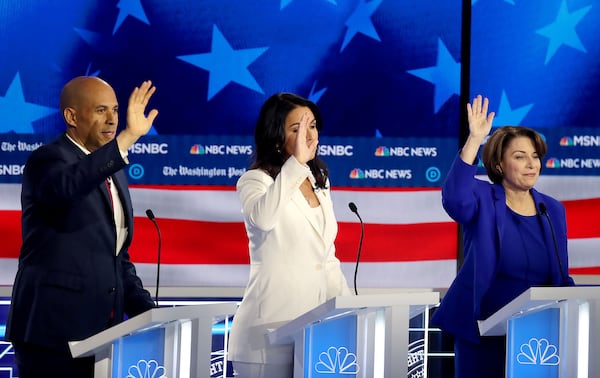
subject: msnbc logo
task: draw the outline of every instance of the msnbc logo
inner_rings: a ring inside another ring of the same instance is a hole
[[[561,138],[560,143],[561,146],[573,146],[592,147],[596,147],[600,146],[600,136],[594,135],[575,135],[571,137],[566,136]]]
[[[565,136],[560,139],[560,146],[574,146],[573,138]]]

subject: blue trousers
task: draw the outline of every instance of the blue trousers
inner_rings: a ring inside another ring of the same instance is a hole
[[[506,337],[502,336],[492,336],[490,337],[481,337],[481,343],[477,344],[457,338],[455,340],[455,378],[505,378],[506,350]]]
[[[67,352],[58,351],[34,345],[28,344],[14,343],[13,347],[15,354],[15,360],[18,370],[19,378],[90,378],[94,378],[94,365],[95,361],[94,357],[77,358],[75,359]]]

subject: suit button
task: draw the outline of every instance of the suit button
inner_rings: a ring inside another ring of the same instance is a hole
[[[115,291],[116,293],[116,288],[113,287],[109,289],[108,292],[110,294],[114,293]]]
[[[322,269],[322,265],[323,264],[319,263],[315,265],[315,270],[320,271]]]

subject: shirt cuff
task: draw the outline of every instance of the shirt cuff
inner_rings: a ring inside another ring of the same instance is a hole
[[[129,164],[128,153],[127,151],[122,151],[120,148],[119,151],[123,160],[127,164]]]

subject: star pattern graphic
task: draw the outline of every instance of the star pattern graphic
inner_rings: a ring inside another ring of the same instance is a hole
[[[593,73],[597,70],[598,50],[594,48],[600,35],[597,8],[600,0],[587,0],[575,3],[564,0],[548,0],[543,9],[531,2],[516,1],[514,6],[506,7],[503,2],[495,0],[480,1],[472,12],[470,83],[470,97],[480,93],[490,98],[491,107],[502,105],[494,124],[520,124],[535,128],[558,128],[562,127],[577,128],[590,128],[600,124],[600,115],[588,112],[584,114],[579,109],[594,106],[600,86],[600,78]],[[506,29],[508,19],[514,27]],[[509,103],[520,105],[513,110]],[[500,34],[497,30],[506,30]]]
[[[456,62],[441,39],[438,39],[438,52],[436,66],[406,71],[410,74],[432,83],[435,87],[434,104],[434,112],[437,113],[445,102],[454,95],[460,94],[460,63]]]
[[[395,26],[413,22],[412,12],[429,8],[428,4],[410,5],[380,0],[355,0],[351,2],[340,2],[336,0],[314,0],[310,3],[291,0],[279,0],[277,10],[271,5],[248,2],[234,3],[210,0],[201,3],[181,1],[173,4],[136,0],[120,0],[107,7],[99,7],[89,0],[83,0],[66,9],[56,6],[56,14],[41,9],[40,17],[56,19],[56,24],[63,25],[62,34],[56,34],[52,52],[43,56],[52,68],[54,94],[74,75],[100,76],[114,85],[121,102],[125,100],[134,78],[150,78],[161,86],[157,98],[163,93],[181,93],[181,64],[190,65],[197,69],[187,70],[201,86],[187,87],[181,97],[161,95],[161,113],[172,118],[171,128],[158,126],[152,130],[156,135],[187,133],[185,125],[193,124],[193,114],[200,110],[212,120],[226,118],[230,121],[223,131],[234,135],[248,133],[246,120],[252,118],[266,95],[279,91],[293,91],[334,110],[323,109],[324,114],[330,114],[327,131],[336,135],[358,134],[364,136],[379,132],[387,136],[415,132],[398,128],[388,122],[386,112],[370,117],[368,108],[359,112],[361,102],[371,102],[369,87],[394,91],[394,96],[385,96],[385,102],[406,103],[397,96],[406,91],[396,89],[408,74],[405,69],[399,72],[393,67],[404,66],[415,54],[415,50],[402,45],[408,38]],[[35,123],[35,127],[44,132],[62,131],[63,127],[59,117],[51,117]],[[460,16],[460,1],[454,0],[455,4],[427,14],[445,20],[450,13],[456,21]],[[334,99],[349,95],[353,106],[339,113]],[[414,35],[431,37],[432,27],[421,24]],[[444,128],[440,125],[418,129],[421,135],[434,134]],[[40,21],[32,18],[25,30],[35,30]],[[85,46],[72,47],[74,34]],[[191,132],[203,134],[205,126],[200,125]],[[428,96],[434,96],[426,84],[421,86]],[[29,75],[32,70],[23,68],[20,75]],[[452,117],[454,110],[449,109],[443,117]],[[230,112],[231,107],[240,105],[240,111]],[[397,105],[379,104],[387,110]],[[356,128],[347,126],[349,122],[362,125]],[[428,107],[427,117],[434,116]],[[199,52],[192,46],[203,46]],[[440,37],[438,29],[434,38]]]
[[[587,52],[580,39],[577,33],[576,28],[579,23],[588,13],[591,9],[591,5],[570,13],[567,8],[566,0],[562,0],[558,14],[554,22],[544,27],[537,30],[537,33],[550,39],[545,60],[546,65],[562,45],[568,46],[583,52]]]
[[[116,6],[120,9],[113,30],[113,36],[119,28],[127,17],[131,16],[149,25],[151,25],[147,17],[140,0],[120,0]]]
[[[499,107],[493,122],[495,127],[503,126],[508,125],[514,126],[518,125],[522,125],[522,122],[532,108],[534,104],[530,104],[517,108],[513,109],[510,104],[508,97],[505,91],[502,91]]]
[[[380,42],[381,40],[372,22],[371,17],[379,7],[383,0],[373,0],[368,2],[365,0],[361,0],[353,12],[344,24],[348,27],[340,51],[341,53],[357,34],[360,33]]]
[[[43,106],[30,103],[25,100],[19,72],[17,73],[10,84],[6,92],[4,97],[0,97],[0,118],[2,121],[0,124],[0,133],[13,132],[26,134],[35,133],[32,122],[57,112],[58,109]]]
[[[460,47],[459,36],[448,31],[461,29],[453,20],[443,31],[430,26],[448,22],[449,14],[454,21],[460,19],[460,0],[453,0],[442,7],[423,3],[407,5],[402,2],[375,0],[354,0],[350,2],[331,0],[294,1],[280,0],[275,5],[256,2],[224,2],[220,0],[208,0],[201,2],[157,2],[137,0],[118,0],[111,5],[102,7],[90,0],[82,0],[67,8],[55,6],[54,14],[41,6],[31,5],[43,20],[51,19],[61,26],[54,38],[52,51],[44,52],[44,62],[51,66],[53,98],[44,103],[55,103],[56,92],[74,75],[99,76],[113,84],[121,103],[125,102],[133,80],[152,79],[160,89],[156,97],[160,101],[161,115],[170,119],[169,127],[157,125],[151,135],[203,134],[216,120],[227,119],[227,126],[221,130],[226,134],[241,135],[249,134],[250,122],[266,96],[279,91],[291,91],[307,97],[325,107],[322,112],[328,115],[327,131],[333,135],[353,135],[370,136],[379,133],[387,137],[403,135],[449,135],[453,132],[443,123],[430,122],[434,114],[429,106],[418,111],[426,117],[420,121],[425,127],[400,128],[390,122],[388,112],[373,111],[372,89],[376,87],[384,99],[376,106],[410,115],[415,110],[402,96],[412,97],[415,89],[404,88],[403,83],[410,74],[396,67],[416,67],[408,63],[431,50],[415,50],[412,45],[415,38],[447,38]],[[59,117],[49,117],[35,123],[35,127],[44,132],[61,132],[64,126]],[[35,31],[41,19],[29,18],[22,30]],[[427,14],[431,23],[414,25],[414,14]],[[340,112],[335,102],[340,98],[347,98],[353,105]],[[182,86],[183,72],[201,86]],[[428,85],[419,84],[418,90],[431,97],[435,94]],[[201,111],[209,121],[198,126],[194,115]],[[458,110],[447,108],[440,117],[453,119]],[[21,75],[30,75],[29,63],[22,63]],[[74,46],[73,35],[77,36],[83,44]],[[168,96],[163,93],[178,93],[182,96]]]
[[[215,24],[213,28],[211,52],[199,54],[178,56],[178,58],[186,62],[209,71],[209,83],[207,100],[210,100],[229,83],[234,82],[260,93],[264,93],[260,86],[247,68],[252,63],[266,51],[269,47],[254,48],[234,50]]]
[[[134,77],[151,78],[161,85],[158,93],[179,93],[182,81],[177,75],[183,63],[195,66],[190,72],[202,81],[201,87],[187,89],[180,100],[161,98],[162,114],[176,115],[174,126],[154,129],[159,134],[177,134],[190,124],[197,106],[213,120],[225,117],[240,128],[227,131],[233,134],[246,133],[241,129],[267,94],[282,90],[294,91],[316,100],[330,119],[327,131],[341,135],[355,133],[365,136],[380,133],[386,137],[420,133],[431,136],[450,131],[450,121],[436,122],[431,117],[453,118],[460,85],[460,49],[451,46],[460,46],[458,28],[443,26],[451,14],[454,20],[460,19],[460,1],[437,6],[378,0],[355,0],[351,2],[328,0],[299,1],[281,0],[270,6],[243,2],[235,5],[216,0],[207,0],[200,5],[194,2],[165,3],[136,0],[117,0],[110,6],[99,7],[87,0],[83,0],[68,7],[45,7],[33,4],[29,17],[18,24],[7,24],[11,40],[2,40],[5,63],[0,69],[2,87],[8,88],[18,71],[23,82],[22,93],[28,94],[28,105],[54,103],[61,86],[73,75],[101,76],[118,85],[130,86]],[[594,11],[600,0],[586,0],[577,4],[564,0],[548,0],[545,8],[536,7],[530,2],[511,0],[473,0],[470,86],[490,98],[491,104],[503,107],[496,119],[514,123],[514,117],[532,125],[596,125],[597,117],[569,111],[572,107],[564,99],[580,103],[592,100],[599,80],[592,74],[597,66],[597,15]],[[371,104],[374,87],[384,103],[380,108],[393,109],[390,98],[396,98],[397,111],[409,115],[406,124],[414,124],[413,114],[428,114],[408,131],[389,122],[390,116],[369,108],[359,112],[363,104]],[[42,22],[50,17],[64,29],[56,29],[51,49],[42,43],[37,49],[33,40],[17,38],[26,30],[33,36]],[[45,132],[62,131],[61,117],[43,117],[26,127],[29,133],[33,127]],[[335,103],[340,97],[353,104],[340,113]],[[432,101],[408,106],[415,93]],[[31,51],[41,50],[40,55],[22,54],[19,46],[30,46]],[[516,27],[499,34],[508,16]],[[536,105],[529,109],[511,108],[510,102]],[[73,46],[73,35],[78,36],[87,46]],[[415,25],[414,19],[423,15],[431,22]],[[45,87],[54,97],[41,101]],[[45,67],[44,79],[35,78],[36,72]],[[164,17],[168,22],[149,22],[152,17]],[[239,110],[232,114],[230,104],[242,104]],[[423,49],[425,41],[435,42],[431,49]],[[199,55],[192,46],[205,46]],[[310,27],[302,15],[310,16]],[[7,17],[18,11],[10,8]],[[12,114],[12,108],[0,110]],[[516,115],[526,110],[526,117]],[[204,133],[199,126],[194,132]]]

